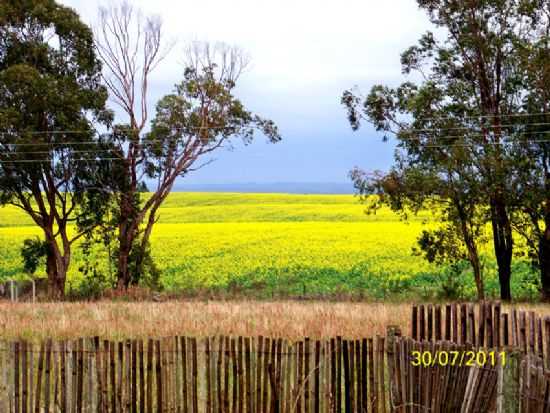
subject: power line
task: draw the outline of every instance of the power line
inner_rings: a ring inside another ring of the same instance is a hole
[[[489,129],[494,129],[515,127],[522,126],[550,126],[550,122],[538,122],[536,123],[521,123],[513,124],[493,125],[489,125],[483,127]],[[424,132],[439,131],[462,130],[471,130],[470,127],[465,126],[463,127],[441,128],[410,129],[404,129],[403,133],[404,132]]]
[[[403,140],[417,140],[419,141],[425,138],[426,139],[432,137],[436,139],[446,139],[451,140],[449,139],[468,138],[479,138],[486,137],[486,134],[465,134],[461,135],[429,136],[421,137],[423,136],[405,136],[398,139]],[[513,136],[524,136],[539,135],[543,135],[550,134],[550,130],[546,131],[542,131],[524,132],[514,133]]]
[[[524,112],[526,113],[516,113],[493,115],[464,116],[463,117],[455,116],[444,116],[440,117],[424,118],[423,120],[427,121],[450,120],[458,120],[481,119],[506,118],[526,117],[545,116],[550,115],[550,112],[546,112],[534,113]]]
[[[424,147],[435,148],[458,147],[472,147],[483,146],[483,145],[479,145],[468,143],[452,143],[450,144],[428,144],[421,146]],[[491,142],[485,142],[484,145],[495,145],[495,146],[516,143],[518,142],[512,142],[509,140],[505,141]],[[550,143],[550,139],[541,139],[537,140],[529,140],[519,141],[522,143]]]
[[[105,142],[99,141],[71,141],[69,142],[47,142],[25,143],[0,143],[0,146],[10,147],[49,146],[67,146],[80,145],[85,146],[106,144]],[[450,140],[452,139],[482,137],[487,135],[482,134],[455,135],[435,136],[434,139],[442,140],[443,139]],[[515,136],[548,135],[550,135],[550,130],[546,131],[521,132],[513,135]],[[83,153],[108,152],[117,150],[119,148],[111,148],[113,149],[84,150],[80,151],[74,149],[71,153]],[[150,143],[169,143],[174,141],[172,140],[155,139],[139,143],[139,145],[144,146]],[[403,141],[410,140],[421,141],[425,137],[415,136],[411,136],[407,137],[402,137],[399,139]],[[31,154],[50,153],[50,151],[34,151],[29,152],[21,152],[21,154]],[[524,141],[536,141],[532,139],[527,139]],[[425,139],[429,139],[431,137],[426,136]],[[491,141],[486,143],[491,144]],[[537,140],[539,143],[541,140]]]
[[[26,159],[24,160],[0,160],[0,164],[24,163],[49,163],[55,160],[51,159],[40,160],[34,159]],[[92,162],[113,161],[122,161],[125,159],[119,158],[110,158],[90,159],[83,158],[79,159],[71,159],[67,162]]]
[[[27,134],[33,135],[46,134],[50,135],[53,134],[85,134],[96,133],[98,130],[54,130],[50,131],[46,130],[38,131],[24,131],[4,129],[0,130],[0,134]],[[166,128],[172,131],[204,130],[218,130],[231,129],[237,126],[189,126],[191,127],[179,128]],[[135,129],[129,128],[117,128],[113,132],[107,133],[100,133],[100,135],[110,135],[114,134],[118,131],[125,132],[140,132]]]
[[[464,147],[476,147],[481,145],[479,145],[468,143],[453,143],[449,144],[430,144],[422,145],[422,148],[441,148]],[[48,163],[54,161],[53,159],[46,159],[42,160],[34,159],[20,159],[16,160],[0,160],[0,164],[23,163]],[[117,157],[115,158],[102,158],[88,159],[84,158],[80,159],[68,159],[67,162],[72,162],[76,161],[89,162],[116,161],[125,161],[125,157]],[[510,144],[515,142],[508,141],[490,142],[486,142],[485,144],[494,146]],[[540,139],[536,140],[527,140],[521,142],[528,143],[550,143],[550,139]],[[84,154],[88,153],[93,154],[96,152],[90,151],[79,151]],[[37,153],[50,153],[45,151],[43,152],[34,152]]]
[[[65,130],[43,131],[13,131],[5,130],[0,130],[0,135],[4,135],[8,134],[13,135],[39,135],[43,134],[48,135],[63,134],[61,135],[74,134],[87,134],[95,131],[79,130]],[[550,122],[537,122],[533,123],[525,122],[518,123],[497,125],[485,125],[484,128],[494,129],[497,128],[504,128],[524,126],[549,126]],[[206,130],[222,130],[235,128],[232,126],[194,126],[196,127],[178,128],[167,128],[171,131]],[[422,132],[437,131],[460,130],[469,130],[472,128],[464,125],[463,127],[433,128],[407,129],[406,132]],[[550,112],[542,113],[525,113],[502,115],[499,117],[522,117],[533,116],[550,115]],[[475,119],[474,117],[454,118],[456,117],[429,118],[424,121],[445,120],[456,120]],[[108,133],[100,133],[99,136],[109,136],[117,134],[113,131]],[[118,129],[124,131],[136,131],[130,128]],[[488,118],[497,115],[487,115],[482,117]]]
[[[5,152],[0,151],[0,156],[9,156],[11,155],[16,156],[21,155],[42,154],[50,154],[52,151],[27,151],[19,152],[3,151]],[[70,153],[73,154],[91,154],[104,152],[109,153],[117,150],[115,149],[103,149],[93,150],[71,150]]]
[[[80,141],[58,142],[47,142],[25,143],[4,143],[0,142],[0,146],[55,146],[84,145],[107,145],[108,142],[99,141],[95,140],[96,141]],[[165,139],[153,139],[140,142],[134,142],[142,146],[143,146],[149,143],[167,143],[174,142],[174,140]]]

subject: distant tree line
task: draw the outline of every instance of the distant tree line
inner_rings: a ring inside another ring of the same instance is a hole
[[[501,299],[511,300],[512,259],[519,251],[516,238],[523,243],[539,272],[543,300],[550,300],[550,3],[545,0],[417,0],[418,6],[426,12],[438,33],[426,32],[416,44],[401,54],[402,73],[414,79],[395,87],[375,85],[365,97],[355,88],[345,91],[341,98],[352,128],[356,130],[367,120],[387,139],[391,137],[397,142],[394,165],[389,172],[366,172],[357,168],[350,173],[356,187],[373,210],[385,204],[404,215],[428,207],[439,213],[440,228],[423,231],[418,240],[419,252],[430,262],[452,264],[465,260],[471,266],[479,299],[485,298],[483,266],[480,250],[491,235],[497,265]]]
[[[238,79],[249,62],[247,57],[240,48],[194,41],[184,52],[185,64],[173,91],[158,100],[151,120],[149,103],[151,75],[173,47],[166,40],[159,17],[145,17],[126,2],[100,10],[98,24],[94,31],[82,22],[76,12],[51,0],[5,0],[0,3],[0,205],[13,205],[24,211],[43,232],[43,238],[26,240],[22,248],[26,271],[34,272],[43,260],[47,272],[49,293],[52,298],[62,298],[75,243],[79,241],[86,254],[98,243],[105,246],[117,268],[112,287],[123,289],[147,279],[153,283],[158,274],[150,253],[150,236],[160,207],[173,187],[175,180],[204,165],[197,162],[239,138],[248,144],[258,130],[272,142],[280,140],[276,124],[249,111],[234,94]],[[107,105],[108,99],[115,103],[123,115],[120,120]],[[93,276],[96,269],[90,259],[81,270]],[[145,196],[146,182],[154,182],[154,188]]]

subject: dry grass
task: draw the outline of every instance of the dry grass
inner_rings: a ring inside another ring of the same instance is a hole
[[[384,333],[387,324],[407,325],[410,305],[404,304],[301,302],[258,302],[254,301],[226,302],[173,301],[160,303],[144,302],[140,303],[104,302],[90,303],[40,303],[36,304],[0,302],[0,337],[9,338],[41,339],[46,337],[59,338],[71,338],[93,336],[118,339],[122,338],[157,337],[180,335],[204,336],[211,335],[275,336],[292,339],[307,336],[316,338],[340,335],[347,337],[364,337]]]
[[[117,302],[107,301],[79,303],[11,303],[0,301],[0,338],[21,338],[37,340],[49,337],[59,339],[96,336],[113,339],[183,335],[196,336],[219,335],[268,336],[295,339],[307,336],[314,338],[333,337],[337,335],[352,338],[367,337],[385,333],[386,326],[392,324],[401,326],[404,333],[409,334],[410,303],[299,302],[295,301],[262,302],[254,301],[227,302],[221,301],[172,301],[159,303],[149,302]],[[550,316],[550,305],[538,304],[517,305],[517,309],[532,310],[543,316]]]

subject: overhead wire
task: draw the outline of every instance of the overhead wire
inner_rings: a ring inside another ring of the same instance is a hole
[[[462,147],[474,147],[478,144],[467,142],[455,142],[462,139],[480,137],[484,137],[495,131],[489,131],[485,133],[469,133],[438,136],[406,136],[407,133],[417,133],[453,131],[463,130],[470,131],[471,127],[450,127],[448,128],[436,128],[410,129],[402,131],[405,136],[400,136],[399,141],[415,140],[419,141],[432,139],[436,141],[445,140],[457,140],[450,143],[424,143],[422,147],[433,148]],[[42,142],[4,143],[0,142],[0,147],[12,148],[27,147],[54,147],[58,147],[104,145],[110,144],[101,140],[101,138],[114,136],[116,132],[99,133],[99,140],[59,142]],[[1,156],[18,156],[36,154],[50,154],[51,150],[22,152],[13,152],[0,149],[0,163],[41,163],[50,162],[56,159],[26,159],[2,160]],[[95,131],[85,130],[27,131],[0,131],[0,136],[19,134],[34,135],[46,134],[51,135],[88,134]],[[513,135],[514,137],[525,136],[530,137],[519,141],[527,143],[550,143],[550,139],[532,137],[540,135],[550,135],[550,130],[546,131],[521,131],[513,133],[504,132],[504,135]],[[499,115],[484,115],[477,117],[466,117],[459,119],[455,117],[443,117],[427,119],[425,120],[444,120],[448,119],[457,120],[500,117],[506,118],[550,115],[550,111],[541,113],[522,113]],[[550,126],[550,122],[543,122],[527,123],[520,123],[485,126],[489,129],[532,126]],[[115,152],[119,148],[106,149],[72,150],[71,153],[90,154]],[[216,130],[228,129],[232,127],[201,126],[186,128],[171,128],[170,131],[195,130],[203,129]],[[70,159],[70,161],[87,162],[116,161],[123,161],[125,157],[111,157],[113,158],[79,159]],[[152,143],[168,143],[171,139],[151,139],[149,140],[138,140],[137,144],[143,146]],[[504,139],[500,141],[487,141],[482,144],[495,145],[501,145],[512,144],[518,140]]]

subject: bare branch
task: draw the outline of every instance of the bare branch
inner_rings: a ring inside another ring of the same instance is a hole
[[[145,18],[139,10],[135,10],[127,1],[124,0],[120,3],[99,9],[98,23],[94,30],[97,52],[104,64],[104,80],[112,95],[113,101],[122,108],[128,117],[131,128],[136,130],[139,135],[145,126],[148,118],[147,98],[149,78],[152,72],[166,56],[173,46],[173,42],[164,45],[162,33],[162,22],[160,18],[155,16]]]

